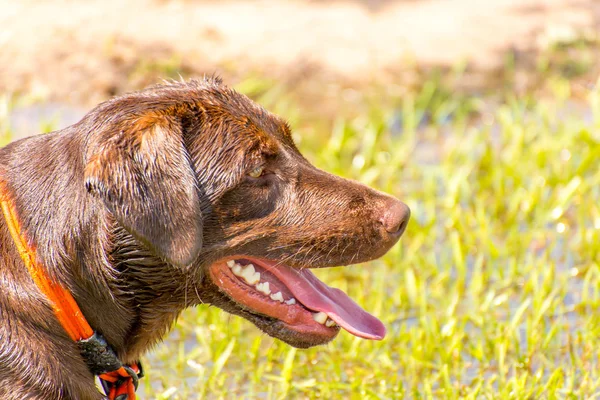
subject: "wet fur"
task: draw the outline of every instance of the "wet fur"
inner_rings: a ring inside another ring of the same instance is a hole
[[[124,362],[134,362],[161,339],[184,308],[208,302],[254,322],[262,330],[300,348],[318,344],[313,338],[298,337],[276,321],[243,309],[225,295],[207,278],[206,267],[227,255],[244,254],[280,260],[294,267],[323,267],[355,263],[379,257],[395,243],[398,235],[387,235],[376,220],[395,199],[357,183],[327,174],[311,166],[296,149],[287,124],[213,78],[200,81],[170,83],[116,98],[97,106],[76,124],[59,131],[18,141],[0,149],[0,177],[10,194],[27,239],[37,247],[38,261],[45,266],[49,274],[72,292],[91,326],[103,334]],[[47,301],[35,287],[21,261],[4,222],[0,218],[0,399],[100,399],[92,377],[75,346],[56,320]],[[266,176],[256,179],[248,177],[247,172],[258,165],[265,165]]]

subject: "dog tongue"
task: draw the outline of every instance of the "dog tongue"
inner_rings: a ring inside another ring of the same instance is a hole
[[[381,340],[386,335],[386,329],[382,322],[364,310],[342,291],[328,286],[322,282],[308,269],[299,270],[274,264],[268,270],[286,285],[298,301],[311,310],[324,312],[331,319],[351,334],[367,339]]]

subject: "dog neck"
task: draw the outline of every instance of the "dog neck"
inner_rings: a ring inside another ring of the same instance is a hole
[[[61,198],[44,198],[45,204],[54,204],[57,210],[44,220],[40,220],[37,210],[29,208],[27,204],[41,204],[34,201],[22,201],[38,193],[25,193],[6,184],[3,191],[11,193],[11,203],[19,216],[23,233],[30,243],[35,243],[37,252],[35,259],[44,266],[48,279],[69,290],[92,329],[100,332],[109,342],[124,363],[136,362],[148,349],[160,341],[183,309],[201,302],[196,293],[197,278],[186,275],[186,271],[167,264],[126,231],[96,199],[81,194],[84,205],[78,208],[86,211],[76,215],[66,208],[70,202],[61,205]],[[72,188],[60,188],[62,182],[55,182],[57,190],[51,193],[69,192],[79,194]],[[71,238],[68,242],[63,238]]]

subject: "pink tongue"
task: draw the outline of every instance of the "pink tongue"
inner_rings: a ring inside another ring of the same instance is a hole
[[[269,262],[263,263],[268,264],[268,270],[286,285],[298,301],[311,310],[324,312],[339,325],[353,335],[367,339],[382,340],[386,333],[386,329],[382,322],[364,310],[342,291],[328,286],[322,282],[308,269],[298,270]]]

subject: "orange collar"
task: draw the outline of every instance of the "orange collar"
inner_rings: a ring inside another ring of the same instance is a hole
[[[23,261],[31,277],[36,285],[49,301],[56,317],[71,339],[79,345],[81,353],[92,372],[100,377],[103,386],[109,399],[114,400],[120,395],[119,399],[135,400],[135,390],[137,386],[138,378],[142,376],[141,364],[123,365],[103,338],[91,328],[72,295],[68,290],[50,278],[42,265],[37,262],[35,245],[30,245],[23,234],[15,209],[4,185],[0,181],[0,205],[12,238]],[[103,353],[105,358],[107,352],[111,353],[110,367],[107,367],[106,359],[100,360],[99,353]]]

